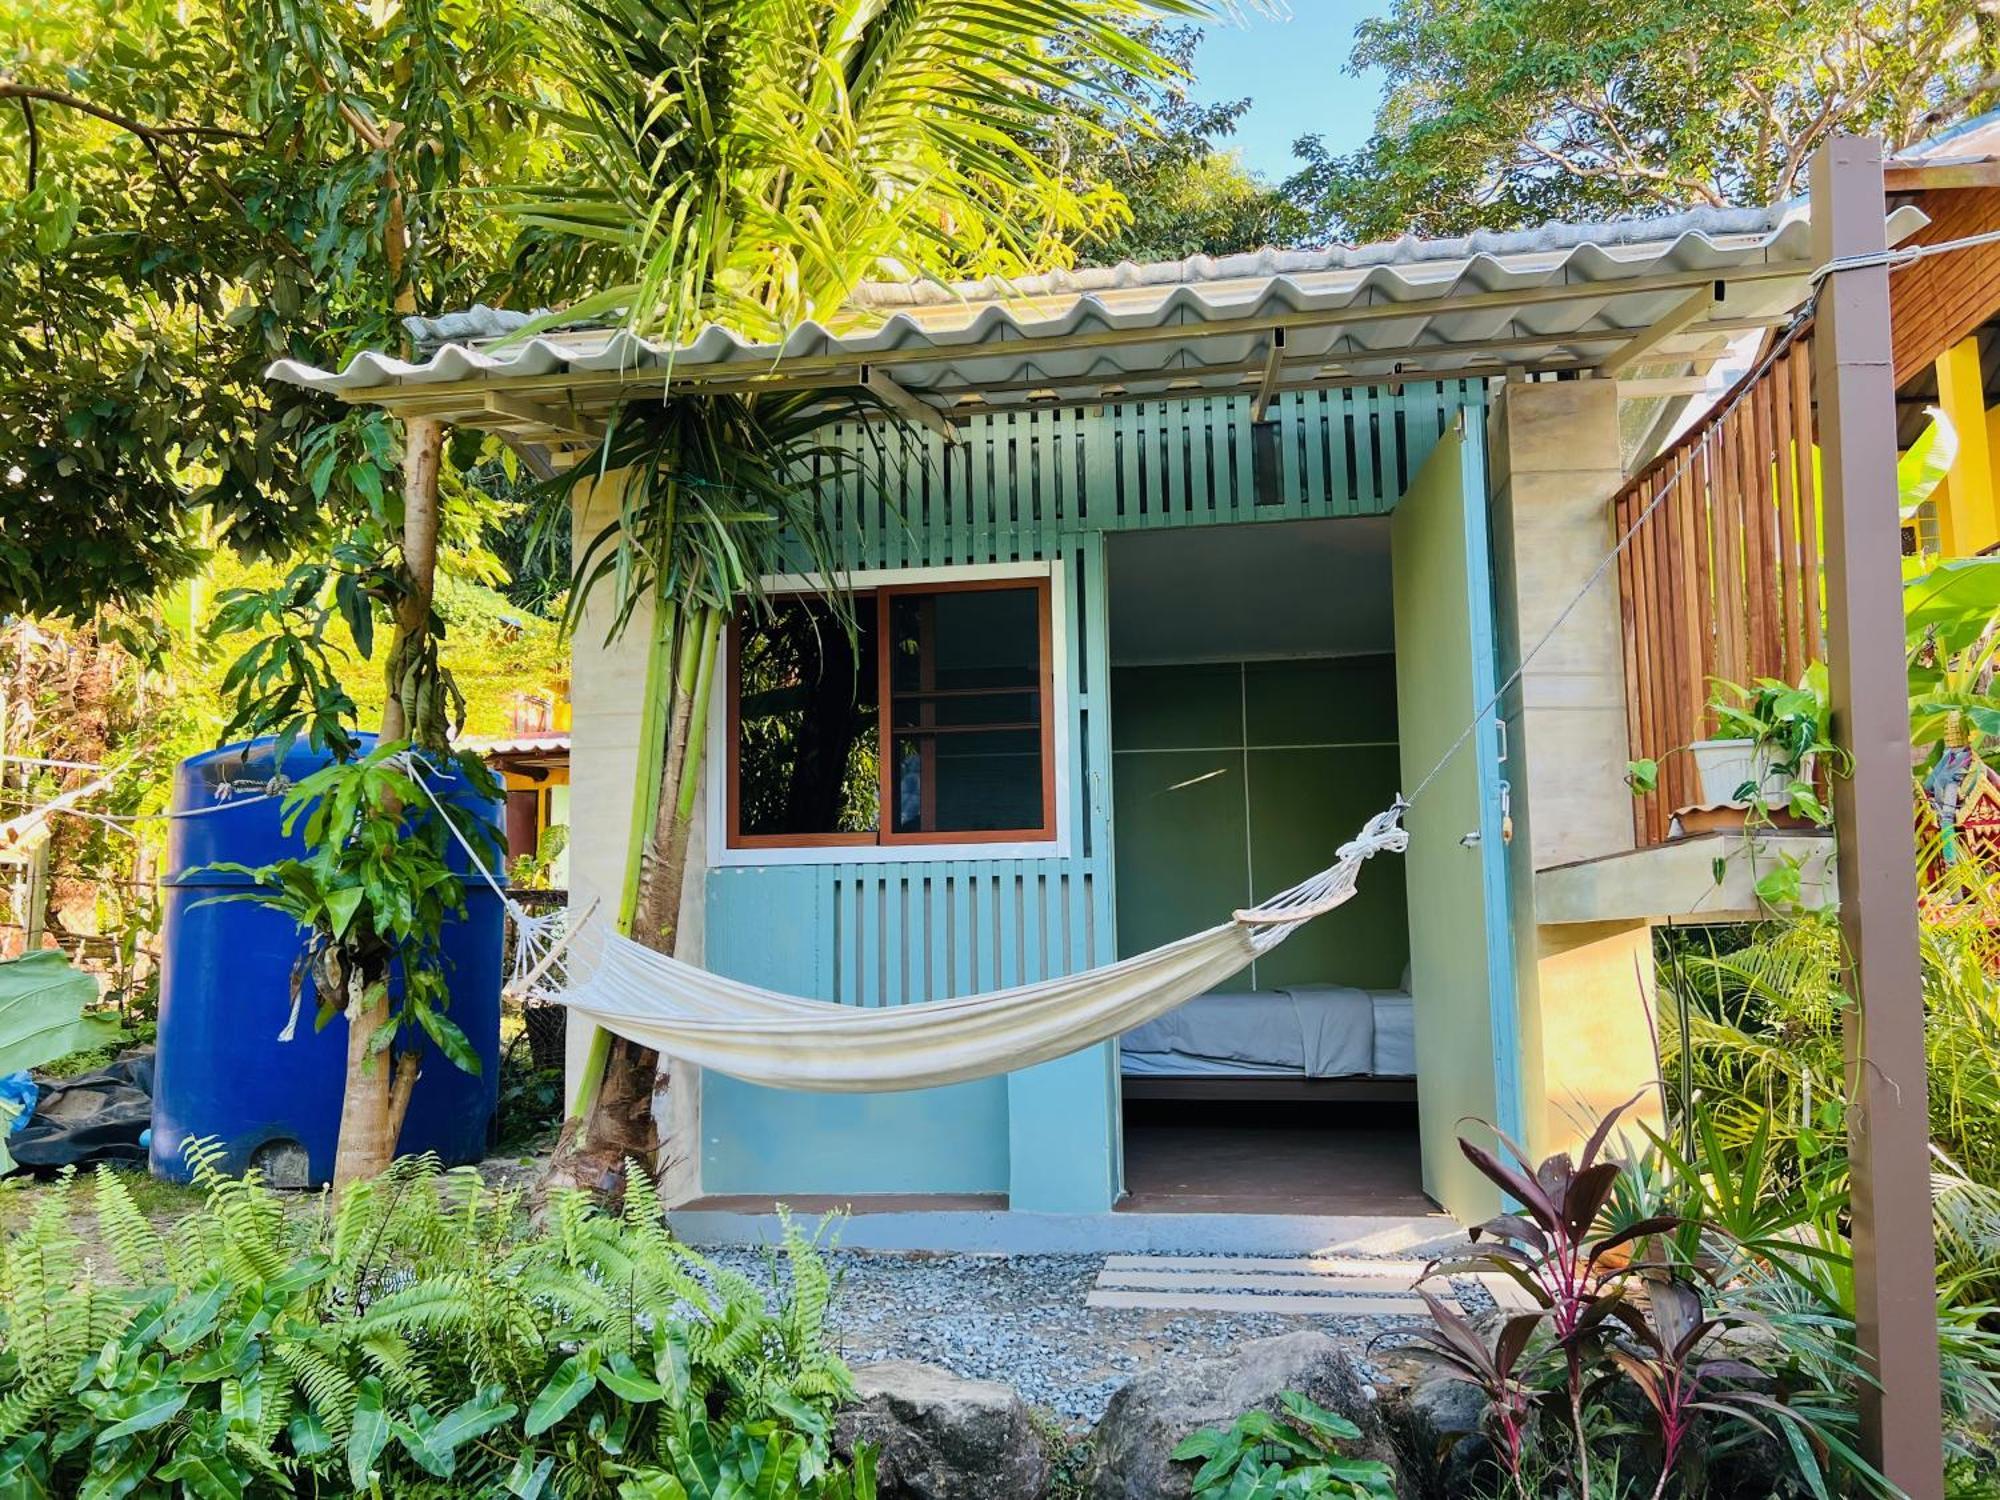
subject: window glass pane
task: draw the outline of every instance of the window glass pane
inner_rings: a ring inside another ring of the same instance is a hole
[[[742,624],[738,678],[737,831],[746,837],[874,832],[879,822],[876,612],[872,598],[855,600],[855,636],[819,601],[782,597]]]
[[[889,600],[893,830],[898,833],[939,833],[1041,829],[1043,818],[1041,610],[1039,590],[1031,587],[957,590],[930,594],[895,594]]]

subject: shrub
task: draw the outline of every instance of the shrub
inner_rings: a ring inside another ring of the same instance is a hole
[[[76,1185],[65,1177],[0,1254],[0,1493],[81,1495],[86,1500],[176,1492],[205,1499],[291,1495],[618,1496],[641,1500],[708,1500],[728,1494],[771,1500],[867,1500],[874,1488],[866,1457],[850,1472],[831,1457],[829,1415],[851,1383],[822,1332],[829,1280],[805,1236],[787,1226],[790,1296],[772,1307],[749,1281],[672,1241],[643,1175],[635,1172],[622,1215],[604,1215],[577,1193],[553,1199],[544,1233],[523,1235],[516,1195],[487,1190],[475,1174],[411,1161],[349,1190],[338,1207],[300,1223],[254,1178],[225,1178],[205,1151],[194,1162],[205,1204],[168,1235],[152,1227],[117,1176],[100,1169],[94,1185],[96,1236],[116,1275],[103,1275],[72,1226]]]
[[[1603,1154],[1621,1109],[1603,1119],[1577,1160],[1561,1153],[1535,1164],[1503,1136],[1504,1157],[1461,1138],[1463,1154],[1518,1207],[1475,1228],[1469,1256],[1430,1267],[1430,1275],[1478,1272],[1504,1274],[1526,1290],[1534,1309],[1504,1320],[1491,1340],[1436,1298],[1426,1297],[1434,1323],[1415,1340],[1450,1375],[1477,1385],[1487,1396],[1486,1426],[1514,1494],[1621,1494],[1637,1469],[1657,1500],[1677,1478],[1750,1441],[1767,1438],[1789,1455],[1803,1485],[1817,1497],[1848,1481],[1870,1490],[1881,1482],[1854,1449],[1854,1390],[1859,1374],[1850,1321],[1843,1331],[1823,1317],[1813,1325],[1825,1358],[1814,1363],[1758,1338],[1773,1327],[1746,1292],[1752,1269],[1794,1284],[1774,1259],[1775,1234],[1747,1250],[1701,1217],[1702,1193],[1716,1191],[1693,1172],[1664,1169],[1656,1158],[1633,1164]],[[1626,1411],[1636,1411],[1649,1440],[1642,1454],[1623,1443],[1608,1457],[1625,1471],[1617,1480],[1593,1467],[1599,1443],[1634,1426]],[[1798,1244],[1798,1260],[1812,1261],[1815,1247]]]
[[[1193,1500],[1366,1500],[1394,1500],[1393,1475],[1386,1464],[1344,1456],[1339,1445],[1360,1440],[1363,1434],[1349,1420],[1322,1408],[1298,1392],[1282,1392],[1277,1414],[1261,1410],[1246,1412],[1227,1430],[1201,1430],[1184,1439],[1171,1454],[1176,1461],[1200,1464],[1190,1481]]]

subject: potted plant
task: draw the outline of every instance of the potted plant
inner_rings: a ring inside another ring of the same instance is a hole
[[[1718,680],[1709,707],[1719,733],[1685,747],[1697,765],[1704,805],[1678,813],[1683,833],[1691,834],[1754,826],[1804,828],[1830,826],[1831,815],[1815,788],[1815,775],[1822,758],[1842,769],[1847,756],[1830,740],[1828,684],[1824,664],[1812,663],[1795,686],[1765,677],[1748,686]],[[1639,796],[1658,787],[1658,761],[1630,762],[1627,779]]]
[[[1828,682],[1823,662],[1809,665],[1796,686],[1765,677],[1749,687],[1718,681],[1710,706],[1719,734],[1710,747],[1733,741],[1745,747],[1742,751],[1714,755],[1710,762],[1719,778],[1711,785],[1704,767],[1703,792],[1705,801],[1744,809],[1742,823],[1795,827],[1827,827],[1832,816],[1815,788],[1815,772],[1822,756],[1842,770],[1847,755],[1830,741]],[[1703,765],[1699,746],[1692,747],[1699,767]]]

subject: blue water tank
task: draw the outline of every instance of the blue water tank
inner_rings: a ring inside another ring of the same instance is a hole
[[[291,917],[253,902],[210,900],[251,884],[245,877],[202,868],[221,861],[254,867],[305,854],[302,826],[287,838],[278,798],[254,796],[275,774],[295,783],[327,763],[327,755],[295,744],[279,768],[269,739],[224,747],[184,760],[174,774],[172,809],[196,814],[169,822],[151,1160],[154,1175],[181,1182],[190,1175],[183,1148],[191,1138],[215,1137],[233,1172],[257,1165],[278,1185],[317,1185],[332,1178],[344,1086],[348,1025],[341,1014],[316,1032],[313,980],[304,979],[299,1023],[291,1041],[279,1040],[289,1014],[292,970],[304,947],[304,933]],[[474,1163],[485,1154],[497,1103],[503,911],[500,900],[456,850],[465,879],[466,916],[448,923],[441,941],[451,999],[447,1013],[469,1038],[482,1063],[478,1076],[463,1071],[425,1038],[420,1075],[400,1139],[399,1155],[433,1151],[448,1164]],[[497,824],[501,804],[481,799],[463,777],[432,780],[438,794]],[[234,789],[227,801],[216,795],[225,784]]]

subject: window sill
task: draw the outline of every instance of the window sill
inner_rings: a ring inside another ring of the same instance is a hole
[[[1067,839],[1061,838],[1014,842],[990,841],[951,843],[920,843],[724,848],[712,851],[712,865],[719,868],[859,864],[910,864],[1012,860],[1066,860],[1072,855]]]

